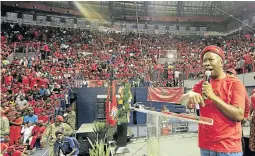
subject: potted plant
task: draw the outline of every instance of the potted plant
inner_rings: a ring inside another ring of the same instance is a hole
[[[95,121],[94,124],[93,131],[95,139],[98,137],[99,142],[101,140],[105,140],[103,141],[107,142],[109,135],[110,134],[108,134],[111,127],[109,127],[111,126],[105,123],[106,122],[101,122]]]
[[[98,139],[94,142],[96,143],[92,143],[92,142],[88,137],[89,144],[90,142],[91,148],[89,150],[89,155],[92,156],[111,156],[111,153],[110,146],[109,146],[105,143],[104,139],[100,140]]]
[[[123,102],[122,107],[120,107],[116,114],[117,122],[117,143],[118,147],[125,147],[127,142],[127,131],[129,119],[128,120],[129,116],[128,114],[130,110],[130,98],[132,98],[131,92],[130,91],[131,85],[129,83],[125,83],[124,85],[123,96]]]
[[[110,156],[111,154],[110,147],[107,143],[107,142],[113,134],[113,129],[111,126],[104,122],[100,122],[96,121],[94,123],[93,132],[93,136],[89,138],[88,137],[89,144],[90,142],[90,147],[89,152],[90,156]]]

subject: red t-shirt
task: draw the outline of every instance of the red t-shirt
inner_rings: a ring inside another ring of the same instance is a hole
[[[11,76],[6,76],[4,80],[5,80],[5,84],[9,86],[10,85],[11,85],[12,80],[13,82],[13,77]]]
[[[38,83],[37,82],[38,78],[32,78],[30,84],[30,88],[34,88],[34,85]]]
[[[94,63],[92,64],[91,65],[91,69],[93,70],[97,70],[97,65],[98,64]]]
[[[243,57],[245,61],[246,64],[253,64],[253,59],[251,55],[249,54],[245,54],[247,55],[243,55],[245,56]]]
[[[27,102],[31,105],[29,106],[34,106],[36,103],[36,101],[34,100],[30,101]]]
[[[35,107],[34,109],[34,113],[35,115],[39,115],[43,110],[43,108],[41,107]]]
[[[40,79],[39,86],[40,88],[43,84],[45,88],[49,88],[48,87],[49,80],[46,78],[42,79]]]
[[[210,99],[206,99],[205,101],[206,107],[200,107],[200,115],[204,117],[211,118],[213,119],[213,125],[207,125],[199,124],[199,148],[209,150],[220,152],[242,152],[241,138],[242,132],[241,126],[241,122],[237,122],[230,119],[224,115]],[[245,99],[242,97],[245,97],[245,90],[241,82],[236,78],[227,76],[223,79],[217,80],[211,80],[210,83],[212,86],[215,94],[228,104],[244,109],[245,107]],[[193,87],[193,91],[194,91],[202,95],[202,85],[205,80],[202,80]]]
[[[47,44],[43,46],[44,51],[48,52],[49,50],[49,46]]]
[[[22,80],[22,84],[26,85],[29,84],[29,77],[27,76],[23,76]]]
[[[42,120],[44,124],[48,123],[49,119],[50,118],[46,115],[44,116],[40,116],[39,115],[38,120]]]

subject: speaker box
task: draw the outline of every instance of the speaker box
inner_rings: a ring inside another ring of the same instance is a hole
[[[94,132],[85,132],[83,133],[76,133],[76,138],[79,143],[80,143],[80,147],[79,156],[89,156],[89,148],[91,148],[91,146],[88,140],[88,137],[93,143],[95,139],[96,139],[93,133]]]

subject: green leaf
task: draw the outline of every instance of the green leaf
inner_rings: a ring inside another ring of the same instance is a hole
[[[117,117],[118,124],[127,123],[128,123],[128,118],[127,114],[130,110],[129,105],[129,100],[130,96],[132,96],[130,91],[131,85],[132,84],[126,83],[124,84],[123,95],[123,103],[122,107],[117,111],[116,119]]]

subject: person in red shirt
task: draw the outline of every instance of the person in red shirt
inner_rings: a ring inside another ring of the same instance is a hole
[[[38,122],[36,126],[32,129],[32,139],[30,144],[30,148],[33,149],[36,142],[38,139],[38,142],[40,142],[42,134],[43,134],[46,129],[46,128],[47,127],[43,126],[43,122],[42,120],[38,120]]]
[[[25,85],[29,85],[30,81],[28,76],[27,75],[23,75],[22,80],[22,84]]]
[[[15,112],[15,119],[12,121],[10,121],[10,144],[11,146],[17,143],[18,143],[19,140],[21,136],[21,126],[23,122],[23,118],[22,117],[21,112]]]
[[[33,79],[32,77],[30,83],[30,88],[34,88],[35,85],[37,85],[38,78],[35,76],[37,75],[33,75]]]
[[[210,82],[204,79],[200,81],[195,85],[191,91],[183,95],[181,99],[181,105],[196,104],[200,104],[200,116],[209,118],[213,119],[213,125],[207,125],[199,124],[199,146],[201,150],[201,156],[213,155],[236,156],[242,156],[242,148],[241,137],[242,135],[241,122],[244,118],[245,98],[245,89],[243,85],[239,79],[235,77],[232,77],[226,74],[223,69],[223,64],[225,57],[224,53],[222,49],[216,46],[210,46],[205,47],[202,51],[201,58],[204,69],[211,72]]]
[[[33,96],[29,96],[28,99],[29,106],[30,106],[34,107],[36,103],[36,102],[33,98]]]
[[[34,108],[33,107],[34,113],[35,115],[39,115],[43,110],[42,106],[41,108],[41,103],[39,101]]]
[[[18,150],[17,149],[16,151],[14,146],[9,146],[6,153],[5,152],[4,156],[22,156],[22,152]]]
[[[253,58],[249,52],[245,52],[245,55],[243,57],[245,61],[245,65],[247,70],[249,71],[247,72],[252,72],[253,70],[253,66],[254,62]]]
[[[252,105],[251,114],[254,114],[252,115],[251,115],[250,130],[249,146],[250,150],[253,152],[255,152],[255,115],[254,111],[255,107],[255,89],[254,89],[251,94],[251,101]]]
[[[13,76],[11,76],[11,73],[8,73],[6,77],[5,76],[4,81],[5,85],[10,86],[13,81]]]
[[[43,122],[44,125],[48,124],[49,120],[49,116],[47,115],[46,114],[46,110],[45,110],[43,111],[42,111],[40,116],[38,118],[38,120],[44,121]]]
[[[2,153],[6,153],[4,152],[8,149],[9,145],[9,143],[10,139],[9,136],[5,136],[3,142],[0,143],[0,151],[1,155]]]

